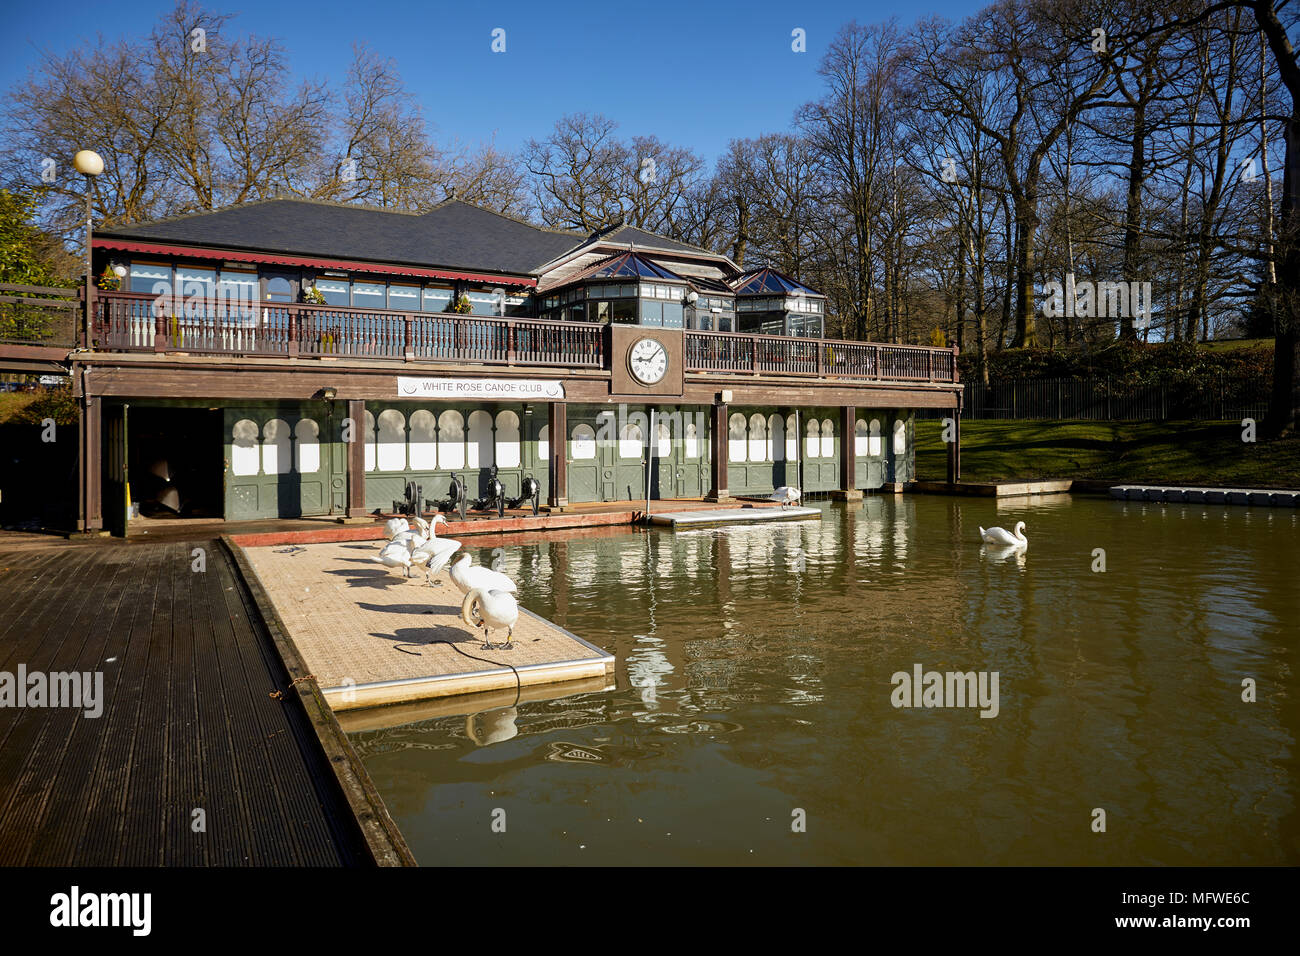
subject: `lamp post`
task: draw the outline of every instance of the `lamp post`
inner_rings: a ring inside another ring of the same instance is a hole
[[[92,207],[92,177],[100,175],[104,167],[103,158],[91,150],[80,150],[74,155],[73,162],[75,169],[86,177],[86,199],[85,210],[86,232],[86,296],[83,329],[83,347],[89,349],[91,345],[91,336],[90,332],[94,285],[92,257],[93,212]]]

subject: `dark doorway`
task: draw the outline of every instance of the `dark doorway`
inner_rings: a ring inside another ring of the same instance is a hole
[[[223,518],[223,453],[222,416],[219,410],[187,408],[157,408],[131,404],[129,421],[129,466],[131,501],[138,504],[142,517],[174,517]]]

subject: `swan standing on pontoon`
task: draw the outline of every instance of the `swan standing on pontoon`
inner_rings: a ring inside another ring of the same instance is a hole
[[[408,541],[392,541],[385,545],[377,556],[372,559],[390,568],[401,567],[405,569],[405,576],[409,576],[409,570],[412,562],[411,557],[412,547]]]
[[[461,548],[461,542],[450,539],[438,539],[436,532],[438,523],[447,524],[447,519],[438,513],[426,527],[428,539],[412,549],[412,563],[426,567],[426,580],[432,585],[432,577],[444,568],[453,555]]]
[[[517,585],[507,575],[483,566],[474,566],[469,555],[464,553],[448,570],[449,578],[464,595],[475,589],[486,591],[493,590],[508,592],[517,592]]]
[[[491,628],[507,628],[507,642],[500,649],[512,650],[513,625],[518,622],[519,610],[517,600],[512,593],[502,590],[485,589],[474,587],[467,592],[462,604],[461,619],[472,628],[483,627],[485,631],[485,642],[482,647],[489,650],[498,648],[490,640]],[[467,554],[463,560],[468,560]]]
[[[987,530],[980,526],[979,530],[982,540],[987,543],[1003,547],[1027,548],[1028,542],[1027,538],[1023,532],[1026,526],[1024,521],[1020,521],[1015,525],[1014,532],[1009,532],[1000,527],[992,527]]]
[[[770,495],[770,500],[780,502],[782,509],[788,505],[792,505],[799,501],[801,497],[801,493],[798,488],[791,486],[780,486]]]

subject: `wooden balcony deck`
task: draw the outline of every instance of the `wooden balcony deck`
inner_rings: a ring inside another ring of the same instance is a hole
[[[104,351],[262,357],[345,357],[368,360],[604,370],[610,367],[609,327],[602,324],[444,313],[380,311],[318,305],[263,302],[213,306],[204,311],[177,308],[175,315],[156,308],[157,296],[102,291],[96,295],[92,333],[94,349]],[[685,330],[685,370],[689,373],[843,379],[871,382],[950,384],[957,382],[957,349],[834,340]]]

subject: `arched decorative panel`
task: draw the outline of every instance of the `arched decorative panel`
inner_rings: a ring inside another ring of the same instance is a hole
[[[894,422],[893,433],[893,450],[895,455],[905,454],[907,449],[906,423],[900,419]]]
[[[404,471],[406,467],[406,440],[405,417],[402,412],[395,409],[385,409],[378,417],[378,433],[377,466],[379,471]]]
[[[313,419],[302,419],[297,424],[294,431],[296,439],[296,470],[301,474],[313,474],[319,471],[321,466],[321,460],[319,438],[319,425]]]
[[[657,454],[660,459],[668,459],[671,455],[671,433],[669,427],[660,421],[657,425],[657,431],[658,443]]]
[[[447,410],[438,415],[438,457],[442,470],[456,470],[465,467],[465,446],[464,417],[459,411]]]
[[[831,458],[835,456],[834,437],[834,425],[832,419],[823,419],[821,426],[821,434],[820,443],[821,457],[826,458]]]
[[[364,442],[364,471],[369,472],[376,471],[375,419],[372,412],[367,409],[364,413],[364,434],[361,438]]]
[[[854,453],[856,457],[863,457],[869,455],[869,428],[867,423],[864,419],[858,418],[855,423],[854,446]]]
[[[820,457],[820,423],[814,418],[810,418],[806,424],[806,441],[805,453],[807,458],[815,458]]]
[[[755,413],[749,418],[748,453],[748,460],[752,462],[761,462],[767,460],[767,427],[766,420],[761,414]]]
[[[746,462],[746,436],[747,430],[745,416],[736,412],[729,417],[728,438],[728,457],[730,462]]]
[[[491,413],[483,410],[476,410],[470,414],[468,421],[469,436],[468,445],[468,468],[488,468],[495,462],[494,456]]]
[[[644,441],[644,434],[639,424],[628,422],[620,429],[618,450],[620,458],[641,458]]]
[[[767,459],[774,462],[785,460],[785,444],[783,420],[779,415],[772,414],[768,417],[767,424],[768,429],[767,444]]]
[[[520,421],[515,411],[503,410],[496,415],[495,453],[498,466],[504,468],[518,467],[521,462]]]
[[[291,469],[291,447],[290,428],[286,421],[278,418],[267,421],[263,430],[262,457],[263,474],[287,474]]]
[[[696,459],[700,457],[699,438],[697,425],[692,422],[686,424],[685,428],[684,445],[684,453],[686,458],[691,459]]]
[[[869,422],[868,453],[869,456],[877,457],[881,455],[883,450],[882,446],[881,427],[879,419],[874,418]]]
[[[436,468],[437,457],[436,436],[436,418],[432,411],[425,409],[418,409],[411,414],[409,421],[409,456],[411,470],[432,470]]]
[[[231,473],[236,476],[249,476],[258,475],[259,469],[258,425],[249,419],[242,419],[234,424],[232,430]]]
[[[550,457],[549,438],[549,424],[544,424],[541,428],[538,434],[537,447],[537,455],[539,463],[544,468]]]
[[[571,458],[576,459],[594,459],[596,455],[596,443],[595,430],[588,424],[577,424],[572,431]]]
[[[785,457],[787,461],[797,461],[799,457],[798,448],[799,438],[795,415],[792,412],[786,419]]]

